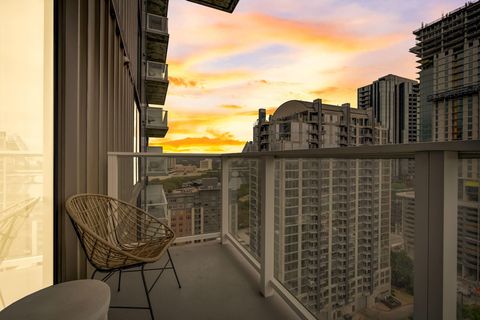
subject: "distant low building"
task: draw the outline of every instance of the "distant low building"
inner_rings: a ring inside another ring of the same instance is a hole
[[[186,186],[172,191],[166,194],[169,220],[170,225],[178,237],[192,236],[200,234],[220,232],[220,216],[221,204],[219,199],[221,199],[221,190],[218,178],[205,178],[189,182],[190,186]]]
[[[212,170],[213,168],[213,160],[211,159],[200,160],[200,166],[199,170],[201,171],[205,171]]]

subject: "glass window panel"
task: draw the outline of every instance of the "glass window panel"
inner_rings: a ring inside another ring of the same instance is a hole
[[[1,0],[0,6],[0,183],[0,309],[33,292],[52,284],[53,276],[53,104],[53,0]]]

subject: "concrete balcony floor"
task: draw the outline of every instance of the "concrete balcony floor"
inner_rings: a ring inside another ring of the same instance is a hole
[[[261,296],[258,289],[259,276],[251,266],[228,244],[222,245],[217,242],[210,242],[201,244],[177,246],[170,249],[182,286],[179,290],[172,270],[166,270],[150,294],[156,320],[169,319],[230,320],[238,319],[261,320],[299,319],[278,295],[267,298]],[[111,305],[147,305],[140,272],[122,273],[122,286],[121,291],[117,293],[118,275],[114,275],[108,280],[112,293]],[[151,319],[148,310],[117,309],[110,309],[109,320],[138,319]],[[149,271],[146,280],[150,284],[154,281],[157,271]],[[166,260],[162,259],[159,263],[148,265],[162,267]]]

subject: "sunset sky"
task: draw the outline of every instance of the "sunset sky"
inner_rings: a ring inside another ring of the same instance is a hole
[[[165,107],[169,112],[169,131],[166,138],[154,142],[164,146],[165,152],[240,152],[246,141],[252,139],[252,128],[257,116],[258,108],[267,108],[269,114],[284,102],[292,99],[311,100],[320,98],[326,103],[336,104],[349,103],[356,107],[356,89],[382,76],[390,73],[412,78],[416,78],[415,57],[408,50],[416,43],[412,31],[420,27],[422,22],[429,22],[458,7],[464,5],[464,1],[442,0],[362,0],[350,1],[328,0],[241,0],[233,14],[225,13],[185,1],[170,1],[169,18],[170,41],[168,55],[170,85]]]

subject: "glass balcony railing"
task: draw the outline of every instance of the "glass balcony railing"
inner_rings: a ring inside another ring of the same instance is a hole
[[[148,13],[147,16],[147,32],[152,32],[158,34],[168,34],[168,18],[166,17]]]
[[[147,121],[145,126],[146,130],[147,136],[152,137],[156,137],[161,138],[165,137],[165,136],[168,131],[168,111],[163,109],[164,108],[147,107]]]
[[[256,159],[231,159],[228,173],[228,193],[229,204],[228,208],[229,214],[229,228],[231,234],[255,259],[259,260],[260,250],[260,237],[259,192],[258,188],[259,168],[259,161]]]
[[[151,61],[147,61],[147,65],[146,78],[147,80],[156,81],[167,82],[168,80],[168,65],[164,63],[157,62]]]
[[[51,239],[45,235],[50,230],[51,220],[45,213],[51,211],[51,205],[48,200],[48,190],[45,186],[48,180],[45,176],[45,158],[43,154],[30,153],[16,150],[2,150],[0,145],[0,282],[0,310],[13,302],[47,284],[51,281],[49,270],[52,253],[50,247]]]
[[[158,152],[155,148],[149,148],[149,153],[139,155],[131,154],[127,156],[122,156],[117,159],[117,172],[137,172],[142,179],[132,184],[130,179],[119,179],[115,186],[118,191],[117,198],[140,206],[152,215],[162,220],[176,232],[177,242],[195,242],[220,238],[221,214],[222,210],[221,203],[221,163],[220,158],[214,155],[193,155],[189,156],[179,155],[172,156]]]
[[[146,210],[168,222],[175,230],[180,243],[218,239],[233,246],[259,273],[259,289],[264,296],[279,295],[303,319],[390,319],[426,318],[425,314],[446,319],[470,319],[480,308],[479,247],[480,211],[480,142],[467,142],[355,147],[327,149],[218,155],[208,154],[109,154],[109,195],[140,202]],[[121,176],[133,168],[133,159],[138,159],[141,190],[137,199],[130,194],[139,188]]]

